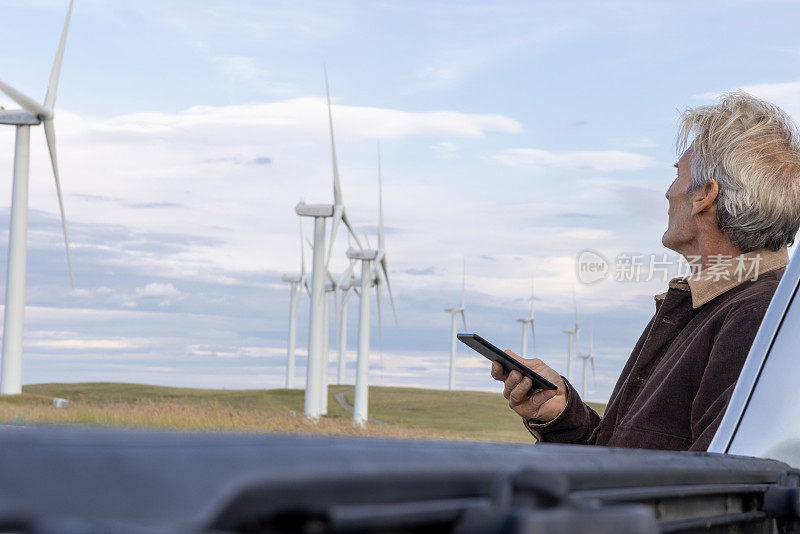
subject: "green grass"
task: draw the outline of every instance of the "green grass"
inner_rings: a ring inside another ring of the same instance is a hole
[[[508,402],[500,394],[485,392],[463,391],[448,391],[408,388],[384,387],[371,387],[369,395],[370,416],[396,426],[436,431],[450,431],[458,433],[467,439],[505,441],[530,441],[530,436],[523,426],[520,417],[508,407]],[[591,403],[593,408],[601,414],[606,405]],[[346,395],[349,402],[353,403],[353,391]]]
[[[295,432],[423,438],[530,442],[531,438],[517,415],[508,408],[507,401],[499,394],[482,392],[429,390],[412,388],[370,387],[370,417],[382,421],[388,425],[371,424],[365,429],[356,428],[351,424],[352,416],[332,398],[337,392],[346,391],[349,403],[353,403],[352,386],[329,386],[328,416],[318,423],[308,422],[303,415],[303,390],[217,390],[182,388],[119,383],[86,383],[70,384],[50,383],[25,386],[22,395],[0,397],[0,421],[29,424],[72,424],[222,431],[269,432]],[[57,409],[51,405],[53,396],[70,400],[69,408]],[[602,413],[604,405],[595,405],[595,409]]]

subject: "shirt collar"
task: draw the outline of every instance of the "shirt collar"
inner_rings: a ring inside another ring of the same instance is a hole
[[[786,267],[789,262],[787,248],[783,247],[777,251],[766,249],[761,249],[733,257],[721,255],[710,258],[710,262],[705,269],[697,272],[686,278],[675,278],[669,283],[670,288],[691,292],[692,304],[693,308],[698,308],[720,295],[749,280],[755,280],[762,274],[778,269]],[[654,297],[659,301],[665,297],[666,292]]]

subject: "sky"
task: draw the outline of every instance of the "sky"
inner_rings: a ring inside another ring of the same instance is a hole
[[[588,376],[588,400],[607,401],[621,368],[654,310],[653,295],[665,290],[668,276],[649,267],[654,257],[677,269],[677,257],[661,245],[667,207],[664,192],[675,177],[675,128],[681,109],[713,102],[723,91],[744,90],[772,101],[800,120],[800,41],[795,26],[800,7],[790,1],[662,2],[399,2],[140,1],[76,0],[59,86],[55,120],[61,177],[75,269],[75,288],[70,288],[56,198],[42,131],[32,131],[30,210],[23,382],[118,381],[214,388],[278,388],[285,380],[289,289],[280,276],[300,271],[300,241],[296,202],[331,203],[333,185],[322,65],[329,74],[343,199],[356,230],[374,245],[377,220],[377,140],[381,141],[386,242],[397,324],[383,294],[382,337],[373,300],[370,384],[440,388],[447,387],[450,319],[443,309],[459,303],[462,259],[466,265],[466,327],[500,346],[519,350],[521,324],[514,320],[529,313],[531,278],[535,286],[536,355],[566,375],[567,329],[573,327],[573,290],[581,329],[579,352],[587,353],[592,335],[597,374]],[[66,0],[0,0],[4,23],[0,41],[0,80],[42,100],[67,7]],[[0,192],[0,284],[4,294],[14,130],[0,129],[0,174],[7,177]],[[499,392],[483,358],[458,347],[457,387]],[[609,262],[609,277],[588,285],[576,275],[577,258],[586,250]],[[304,385],[308,319],[308,297],[301,295],[298,312],[297,387]],[[347,383],[354,381],[358,299],[348,306]],[[339,274],[348,268],[346,235],[338,234],[330,270]],[[643,260],[643,275],[632,281],[616,275],[622,257]],[[335,340],[331,341],[330,377],[334,378]],[[576,362],[571,381],[580,384],[583,373]],[[303,220],[303,233],[311,236],[311,221]],[[0,106],[17,107],[1,94]]]

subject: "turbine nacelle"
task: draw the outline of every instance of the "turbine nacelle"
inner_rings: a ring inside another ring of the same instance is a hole
[[[21,126],[27,125],[28,126],[35,126],[41,124],[41,120],[37,116],[22,110],[5,110],[0,107],[0,124],[4,125]]]
[[[296,205],[295,210],[296,214],[300,216],[317,217],[332,217],[334,213],[334,206],[329,204],[307,204],[304,202],[300,202]]]
[[[351,248],[347,250],[347,258],[353,260],[366,260],[375,261],[378,257],[380,251],[369,249],[355,249]]]

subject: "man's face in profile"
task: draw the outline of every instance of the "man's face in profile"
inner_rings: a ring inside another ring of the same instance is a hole
[[[662,244],[668,248],[679,253],[684,253],[687,249],[686,245],[694,239],[696,230],[692,217],[692,202],[689,190],[691,183],[691,168],[690,164],[692,151],[691,147],[684,152],[676,166],[677,175],[665,194],[668,201],[668,227],[662,237]]]

